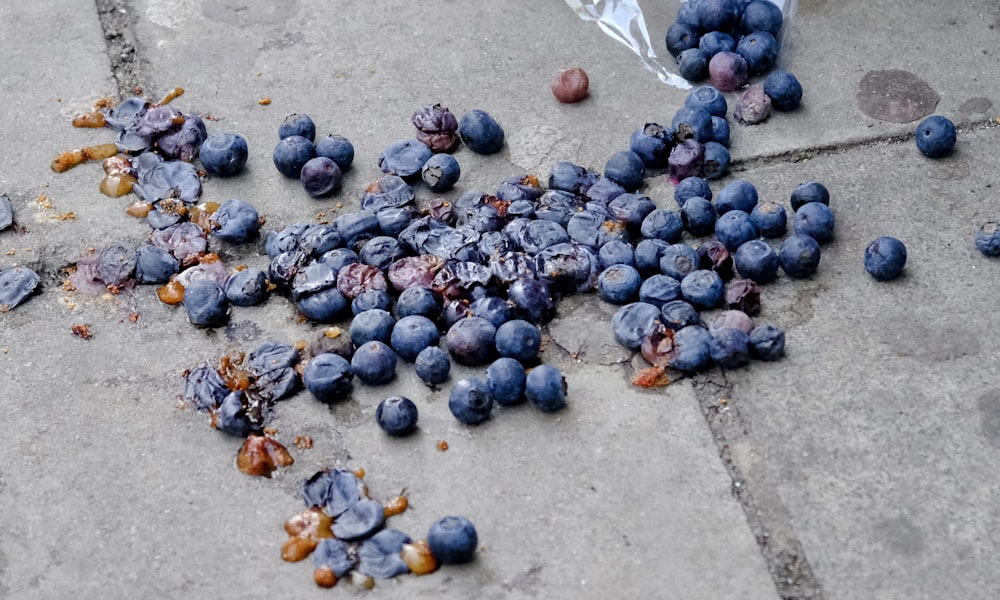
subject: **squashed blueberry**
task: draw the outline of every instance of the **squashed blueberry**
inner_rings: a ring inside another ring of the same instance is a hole
[[[981,226],[975,237],[975,244],[978,250],[984,255],[990,257],[1000,256],[1000,223],[988,221]]]
[[[348,541],[353,541],[367,538],[383,526],[385,518],[383,505],[376,501],[363,497],[336,518],[331,529],[336,538]]]
[[[267,297],[268,289],[266,273],[260,269],[248,267],[231,274],[226,280],[224,288],[226,297],[231,304],[238,306],[255,306],[261,304]]]
[[[705,159],[705,146],[693,139],[687,139],[673,147],[668,160],[668,174],[671,179],[681,181],[690,177],[702,175],[702,169]]]
[[[231,199],[222,203],[216,211],[209,218],[210,229],[213,236],[227,243],[240,244],[247,242],[257,236],[260,226],[260,218],[256,209],[249,203],[240,199]]]
[[[376,579],[388,579],[411,571],[400,555],[404,546],[412,541],[410,537],[396,529],[384,529],[362,541],[358,550],[358,572]]]
[[[740,96],[734,108],[733,115],[734,119],[739,123],[743,125],[755,125],[766,121],[770,116],[772,103],[771,99],[760,86],[752,86],[743,92]]]
[[[229,306],[224,292],[215,281],[208,279],[201,279],[190,282],[185,288],[182,303],[187,313],[189,320],[193,325],[203,327],[215,327],[224,323],[229,313]]]
[[[0,270],[0,307],[9,310],[19,305],[37,291],[40,281],[40,276],[30,268],[20,266]]]
[[[423,166],[433,154],[430,148],[426,144],[415,139],[403,139],[392,143],[383,151],[378,160],[378,165],[384,173],[393,173],[405,179],[412,177],[420,173]]]
[[[458,122],[454,114],[450,112],[448,108],[438,104],[421,107],[414,112],[411,121],[417,130],[417,139],[424,143],[436,153],[450,152],[457,146],[459,139],[458,132]]]

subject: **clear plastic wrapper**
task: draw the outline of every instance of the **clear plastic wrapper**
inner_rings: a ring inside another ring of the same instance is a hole
[[[659,80],[669,85],[683,89],[688,89],[692,87],[691,83],[678,74],[676,63],[666,50],[663,40],[663,34],[673,21],[653,24],[653,39],[657,41],[652,43],[643,10],[638,0],[565,0],[567,5],[583,20],[595,22],[604,32],[617,41],[623,44],[639,57],[646,69],[657,76]],[[788,33],[796,10],[797,0],[768,0],[782,9],[783,23],[779,38],[782,54],[787,50]]]

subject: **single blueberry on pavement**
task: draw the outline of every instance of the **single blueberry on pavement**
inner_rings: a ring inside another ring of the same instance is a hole
[[[750,363],[750,336],[742,330],[733,328],[722,328],[711,333],[710,352],[711,358],[721,367],[725,369],[733,369],[745,366]]]
[[[463,115],[459,121],[458,132],[461,139],[474,153],[487,155],[497,153],[502,149],[504,141],[504,132],[502,128],[492,116],[483,110],[471,110]]]
[[[820,245],[815,239],[808,235],[793,234],[782,241],[778,253],[779,264],[786,274],[793,278],[804,278],[812,276],[816,272],[821,256]]]
[[[954,123],[944,116],[936,115],[925,119],[918,124],[915,134],[915,141],[918,148],[924,155],[930,158],[941,158],[952,152],[957,139],[957,133]]]
[[[478,540],[477,532],[471,521],[465,517],[459,516],[447,516],[433,523],[427,535],[427,542],[432,555],[444,564],[458,564],[470,562],[474,559]]]
[[[1000,256],[1000,223],[991,221],[987,221],[982,225],[976,235],[975,240],[976,247],[983,255],[991,257]]]
[[[750,351],[752,357],[760,360],[771,361],[779,359],[784,354],[785,346],[785,335],[783,331],[774,324],[766,323],[761,324],[754,328],[750,335]]]
[[[764,81],[763,87],[764,93],[770,97],[772,108],[779,111],[791,111],[800,107],[803,89],[797,78],[787,70],[778,69],[771,72]],[[765,5],[771,2],[760,2]]]
[[[303,382],[307,390],[320,401],[327,403],[345,399],[350,392],[352,387],[353,374],[350,363],[343,357],[337,354],[329,353],[322,353],[310,359],[303,372]]]
[[[525,384],[525,395],[536,407],[545,412],[552,412],[560,409],[565,406],[565,401],[567,390],[567,384],[561,372],[553,366],[543,364],[532,369],[528,372]]]
[[[400,396],[392,396],[381,401],[376,409],[376,421],[381,429],[390,436],[402,436],[412,431],[416,426],[418,418],[418,410],[415,404],[410,399]]]
[[[905,245],[899,240],[893,237],[883,236],[872,241],[866,248],[864,254],[864,267],[877,281],[886,281],[894,279],[901,275],[907,259],[907,253]]]
[[[477,425],[489,419],[494,402],[486,383],[476,378],[463,378],[456,382],[449,395],[448,407],[457,420],[468,425]]]
[[[229,133],[217,133],[208,137],[202,144],[199,151],[199,158],[205,171],[211,175],[225,177],[234,176],[243,170],[248,158],[248,146],[245,138],[241,135]]]
[[[414,362],[415,371],[418,376],[425,383],[429,385],[437,385],[446,381],[449,376],[451,365],[450,359],[445,351],[437,346],[429,346],[419,352]]]

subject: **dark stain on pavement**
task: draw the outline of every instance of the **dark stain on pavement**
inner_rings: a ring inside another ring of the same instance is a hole
[[[939,323],[932,327],[927,326],[929,321],[911,312],[886,316],[881,322],[878,328],[878,334],[881,341],[889,346],[893,353],[898,356],[931,357],[937,360],[947,360],[980,353],[980,341],[975,331],[959,323]]]
[[[1000,449],[1000,390],[993,390],[984,394],[978,399],[977,404],[980,415],[981,429],[982,433],[986,440],[993,448]]]
[[[889,550],[899,555],[907,557],[914,557],[919,555],[923,552],[925,544],[924,534],[911,520],[904,516],[900,516],[881,520],[874,525],[875,539]]]
[[[917,120],[932,113],[940,100],[940,96],[924,81],[911,72],[900,70],[868,71],[862,78],[856,96],[858,106],[863,113],[873,118],[898,123],[905,123]]]

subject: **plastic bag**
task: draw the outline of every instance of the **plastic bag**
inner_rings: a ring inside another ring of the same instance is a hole
[[[661,35],[656,36],[659,41],[655,48],[662,48],[663,59],[659,58],[650,38],[643,11],[637,0],[565,0],[566,4],[583,20],[596,22],[601,29],[614,39],[630,48],[641,60],[645,68],[654,74],[664,83],[682,89],[690,89],[693,85],[676,72],[676,64],[667,52]],[[787,35],[798,0],[768,0],[782,9],[783,23],[779,40],[782,54],[786,48]],[[672,22],[656,24],[654,31],[665,31]]]

